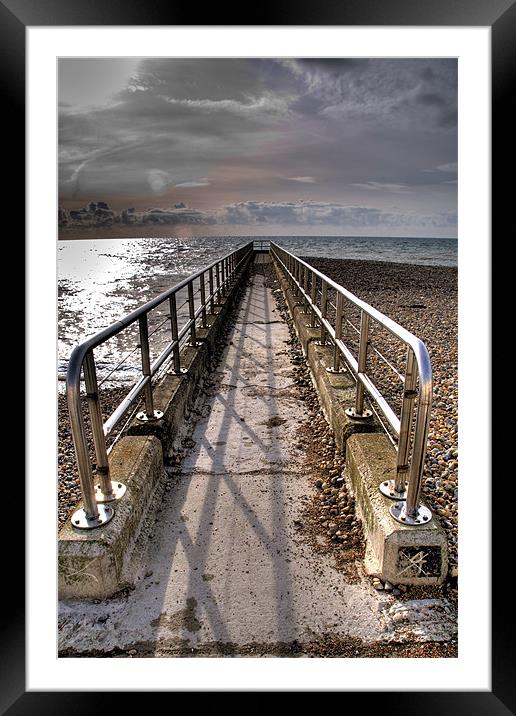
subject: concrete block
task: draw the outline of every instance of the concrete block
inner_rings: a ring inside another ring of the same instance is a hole
[[[435,516],[427,525],[414,527],[399,523],[390,515],[389,510],[393,502],[381,494],[378,488],[382,481],[394,478],[396,471],[396,451],[384,434],[354,434],[346,442],[346,470],[355,497],[357,512],[362,521],[366,542],[366,555],[365,564],[367,572],[393,584],[433,585],[442,583],[446,577],[448,566],[446,537]]]
[[[63,599],[78,598],[104,598],[111,595],[130,582],[126,575],[135,541],[155,488],[164,476],[161,444],[157,438],[152,436],[132,436],[122,438],[115,446],[109,456],[109,463],[112,480],[124,482],[127,486],[127,491],[123,498],[115,503],[115,515],[109,523],[100,528],[89,530],[76,530],[68,520],[60,531],[58,543],[58,596]]]

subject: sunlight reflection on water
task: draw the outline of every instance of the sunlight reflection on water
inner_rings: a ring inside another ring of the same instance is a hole
[[[58,242],[58,370],[60,375],[64,375],[71,350],[78,342],[115,322],[132,310],[238,246],[258,237],[191,237],[187,238],[147,238],[103,240],[71,240]],[[348,237],[277,237],[276,242],[299,255],[306,255],[438,265],[457,265],[457,241],[447,239],[432,239]],[[100,379],[129,351],[134,349],[137,342],[137,329],[133,326],[94,351]],[[124,366],[112,375],[116,383],[132,381],[139,371],[139,351],[136,351]],[[167,330],[156,333],[152,346],[155,357],[169,338]],[[151,330],[165,314],[165,309],[155,313],[150,323]],[[179,314],[186,318],[187,310],[184,305]],[[183,303],[184,297],[179,296],[178,307]]]

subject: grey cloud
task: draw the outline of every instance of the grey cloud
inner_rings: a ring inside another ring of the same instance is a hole
[[[144,211],[136,211],[133,207],[125,209],[118,213],[114,211],[104,202],[90,202],[88,205],[78,210],[69,210],[59,207],[58,212],[58,226],[63,227],[79,227],[111,226],[115,224],[136,225],[167,225],[216,224],[217,220],[214,214],[189,208],[182,202],[176,203],[173,207],[165,209],[161,208],[151,208]]]
[[[184,182],[176,184],[175,185],[176,188],[187,188],[202,187],[207,186],[211,183],[210,182],[206,180],[201,180],[197,181],[194,181]]]
[[[404,193],[404,210],[426,212],[454,207],[456,188],[445,186],[437,170],[425,176],[425,168],[451,164],[456,160],[456,61],[427,59],[235,59],[150,58],[143,60],[127,86],[106,105],[90,108],[68,105],[59,107],[59,180],[61,201],[128,196],[139,205],[159,203],[156,197],[172,207],[172,214],[159,220],[175,222],[178,217],[173,203],[184,197],[191,198],[198,186],[206,204],[240,208],[184,215],[184,221],[228,222],[237,214],[249,221],[269,222],[272,214],[300,221],[299,210],[286,206],[303,198],[318,202],[390,205],[394,193]],[[241,208],[247,200],[262,199],[270,208]],[[275,207],[265,201],[273,196]],[[305,207],[305,215],[316,212]]]
[[[458,167],[457,162],[451,162],[453,163],[448,163],[442,164],[437,166],[436,169],[442,172],[456,172]]]
[[[299,58],[294,61],[301,66],[311,69],[315,68],[331,74],[339,75],[343,72],[358,70],[365,70],[372,60],[366,58]]]
[[[376,191],[386,191],[398,193],[405,193],[411,190],[409,186],[405,184],[400,184],[385,182],[370,181],[366,183],[354,183],[353,186],[369,190]]]
[[[436,227],[453,226],[457,216],[452,212],[439,213],[432,215],[419,215],[388,212],[375,208],[359,206],[349,206],[328,202],[303,201],[297,202],[265,202],[247,201],[224,207],[222,211],[223,223],[242,224],[285,224],[310,226],[327,225],[340,226],[344,228],[375,227],[385,226],[396,227]]]
[[[231,59],[219,58],[211,58],[204,61],[193,58],[175,58],[171,61],[167,58],[149,58],[142,61],[138,71],[129,85],[128,92],[137,92],[140,86],[145,93],[157,92],[162,93],[165,87],[168,95],[178,100],[209,100],[216,101],[228,99],[243,101],[250,95],[256,95],[266,88],[263,75],[253,60],[235,61]],[[126,92],[120,96],[127,96]]]
[[[443,96],[436,93],[428,92],[423,92],[416,96],[416,101],[424,105],[440,107],[446,106],[447,103],[445,98]]]
[[[390,60],[361,62],[357,60],[348,69],[336,75],[325,70],[319,62],[307,68],[298,61],[291,61],[290,67],[296,75],[303,75],[308,91],[328,101],[322,113],[336,119],[347,117],[362,117],[372,121],[388,119],[405,125],[415,120],[438,127],[444,124],[442,115],[425,113],[425,107],[432,106],[441,109],[449,122],[456,108],[456,97],[457,77],[455,60]]]

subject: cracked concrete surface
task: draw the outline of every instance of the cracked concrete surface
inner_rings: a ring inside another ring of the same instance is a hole
[[[195,446],[188,452],[168,491],[164,492],[156,523],[147,532],[148,543],[135,589],[123,596],[96,604],[85,602],[61,602],[59,613],[59,649],[79,653],[127,650],[144,643],[148,654],[159,656],[216,643],[229,643],[242,647],[251,643],[312,642],[329,633],[337,637],[355,637],[367,642],[392,639],[425,641],[425,624],[432,626],[427,634],[436,639],[435,620],[411,621],[411,604],[405,601],[403,613],[395,610],[396,600],[389,594],[376,592],[364,575],[357,584],[347,583],[345,575],[334,568],[332,557],[315,554],[296,526],[310,489],[303,451],[295,447],[295,433],[306,417],[304,403],[297,397],[286,342],[290,338],[287,326],[281,319],[273,297],[260,274],[255,274],[241,305],[212,387],[208,391],[202,417],[195,427],[192,436]],[[454,635],[451,621],[438,631],[438,641]]]

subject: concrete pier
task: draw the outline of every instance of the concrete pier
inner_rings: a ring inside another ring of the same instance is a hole
[[[364,642],[446,640],[454,635],[454,616],[442,600],[405,600],[403,619],[393,607],[393,596],[376,590],[358,564],[359,582],[350,583],[344,573],[335,569],[332,556],[316,554],[296,526],[311,489],[303,451],[295,445],[296,430],[306,418],[305,406],[298,396],[288,353],[289,331],[261,274],[256,271],[242,301],[221,362],[207,389],[201,417],[193,430],[191,448],[166,487],[153,522],[145,526],[140,537],[140,557],[133,590],[100,602],[68,601],[60,603],[59,649],[69,654],[102,653],[121,650],[131,655],[154,656],[233,653],[244,654],[254,645],[270,654],[278,644],[325,642],[325,638],[358,639]],[[269,260],[267,255],[257,255],[255,262]]]

